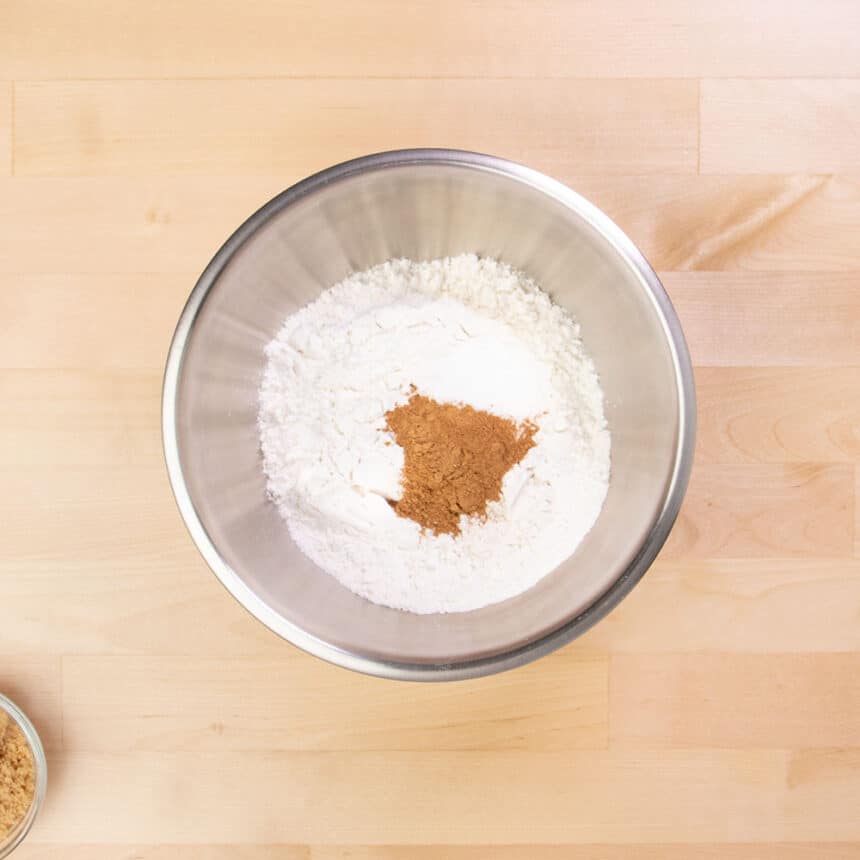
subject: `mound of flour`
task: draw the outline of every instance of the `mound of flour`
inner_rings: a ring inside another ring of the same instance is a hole
[[[375,602],[418,613],[466,611],[504,600],[529,588],[571,554],[596,520],[607,491],[610,466],[610,438],[603,411],[603,394],[592,362],[583,349],[576,322],[523,274],[495,260],[463,255],[425,262],[394,260],[349,277],[288,318],[266,350],[267,360],[260,393],[259,430],[268,489],[298,546],[319,566],[355,592]],[[387,500],[400,498],[403,452],[385,429],[385,412],[407,401],[412,387],[436,401],[466,404],[518,422],[529,418],[539,426],[534,448],[504,476],[501,501],[490,503],[485,522],[463,517],[459,536],[424,534],[416,522],[396,516]]]

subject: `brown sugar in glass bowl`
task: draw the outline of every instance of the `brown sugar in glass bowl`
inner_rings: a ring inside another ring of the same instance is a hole
[[[8,856],[23,840],[32,826],[44,798],[47,781],[47,766],[43,748],[37,732],[25,714],[0,692],[0,860]]]

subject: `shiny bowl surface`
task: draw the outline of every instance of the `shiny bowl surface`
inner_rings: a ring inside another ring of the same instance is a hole
[[[635,246],[606,215],[564,185],[526,167],[494,157],[452,150],[402,150],[364,157],[332,167],[284,191],[249,218],[221,248],[198,281],[179,320],[167,361],[163,399],[163,436],[168,471],[180,511],[199,550],[226,588],[259,620],[298,647],[342,666],[386,677],[415,680],[469,678],[521,665],[570,641],[608,613],[640,579],[663,544],[679,510],[690,471],[694,441],[695,397],[689,356],[677,317],[655,273]],[[416,615],[376,605],[353,594],[300,553],[266,493],[256,424],[257,397],[266,346],[286,317],[350,274],[392,258],[431,259],[465,252],[494,257],[523,270],[577,317],[601,379],[612,438],[612,471],[609,491],[600,518],[573,556],[530,590],[505,602],[467,613]]]

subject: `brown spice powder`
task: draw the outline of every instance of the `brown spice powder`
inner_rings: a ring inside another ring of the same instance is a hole
[[[7,836],[29,810],[35,794],[35,767],[32,752],[24,734],[18,724],[0,707],[0,840]]]
[[[534,436],[539,428],[529,420],[518,426],[514,421],[471,407],[439,402],[417,393],[414,388],[408,403],[386,412],[386,425],[404,451],[403,496],[398,502],[389,502],[398,515],[411,519],[435,534],[460,534],[460,515],[486,517],[487,503],[500,499],[502,481],[508,470],[522,459],[535,444]]]

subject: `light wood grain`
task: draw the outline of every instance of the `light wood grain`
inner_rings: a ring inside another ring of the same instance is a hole
[[[364,846],[360,847],[314,846],[311,851],[311,860],[485,860],[489,855],[498,860],[821,860],[822,846],[813,844],[724,844],[719,846],[704,844],[613,845],[603,844],[595,845],[447,846],[437,848],[418,846]],[[859,850],[857,845],[827,844],[827,860],[856,860]],[[43,860],[39,855],[32,860]],[[149,860],[148,853],[142,860]],[[100,860],[97,854],[93,860]]]
[[[560,0],[280,3],[13,0],[0,5],[0,687],[27,707],[49,748],[48,804],[18,856],[26,860],[608,860],[860,860],[860,344],[860,51],[860,6],[851,0],[760,0],[570,3]],[[238,607],[199,558],[180,521],[163,471],[159,429],[162,364],[177,316],[200,271],[236,225],[283,188],[345,156],[418,143],[459,146],[515,157],[569,184],[616,219],[656,267],[680,316],[696,368],[699,432],[691,487],[672,538],[647,575],[618,608],[569,647],[516,672],[446,687],[393,684],[337,670],[286,645]]]
[[[855,144],[860,133],[860,80],[743,80],[704,80],[701,86],[701,170],[706,173],[860,172],[860,148]]]
[[[3,660],[15,660],[21,655],[88,654],[135,654],[221,656],[247,655],[275,657],[285,655],[284,643],[234,604],[187,542],[179,548],[146,553],[120,536],[114,544],[87,558],[72,548],[58,555],[0,562],[0,575],[4,583],[4,623],[0,629],[0,651]],[[82,527],[97,529],[98,520],[80,520]]]
[[[803,749],[792,752],[789,759],[786,784],[785,833],[790,840],[802,841],[821,840],[856,840],[858,817],[850,809],[856,810],[860,801],[860,786],[856,777],[860,766],[860,749],[834,749],[829,750]]]
[[[821,860],[823,847],[820,843],[677,844],[631,845],[606,844],[576,845],[493,845],[481,844],[432,846],[398,845],[358,846],[232,845],[101,845],[91,844],[54,846],[28,842],[18,849],[21,860],[485,860],[489,856],[501,860]],[[860,846],[852,843],[827,843],[827,860],[858,860]]]
[[[313,860],[312,849],[305,845],[272,844],[268,845],[208,844],[163,844],[105,845],[91,844],[69,845],[49,845],[37,843],[32,837],[17,850],[20,860]],[[833,854],[837,860],[842,860],[843,854]],[[806,860],[805,855],[797,854],[798,860]]]
[[[161,442],[154,429],[159,424],[161,381],[155,374],[126,373],[110,375],[102,373],[65,370],[17,370],[0,370],[0,397],[8,406],[0,414],[0,467],[59,467],[143,465],[157,463],[161,455]]]
[[[607,619],[580,639],[573,647],[636,654],[713,652],[733,655],[860,652],[860,627],[857,623],[857,609],[860,604],[860,560],[816,558],[812,564],[808,558],[722,559],[671,561],[662,555],[637,589]]]
[[[11,82],[0,80],[0,176],[12,175],[13,130],[13,86]]]
[[[698,463],[767,462],[819,462],[860,461],[860,373],[859,367],[810,368],[805,367],[718,368],[696,368],[699,426],[697,435],[696,456]]]
[[[855,517],[854,534],[854,555],[860,559],[860,494],[860,468],[855,468],[855,480],[854,513]]]
[[[572,650],[552,657],[547,665],[455,685],[415,685],[405,691],[383,681],[354,674],[307,659],[205,659],[68,657],[63,665],[64,730],[69,746],[85,751],[190,750],[533,750],[603,748],[607,745],[608,701],[608,661],[603,658],[578,658]]]
[[[197,273],[175,274],[130,273],[88,274],[56,273],[7,276],[0,281],[0,315],[9,323],[0,342],[0,367],[53,369],[82,368],[92,370],[129,368],[160,372],[178,316],[197,278]],[[33,331],[40,331],[41,337],[33,337]]]
[[[690,342],[693,361],[698,365],[770,365],[811,367],[822,366],[860,365],[860,319],[856,312],[857,298],[860,293],[860,274],[783,273],[716,273],[693,272],[680,274],[669,272],[663,278]]]
[[[373,844],[474,843],[480,844],[625,842],[777,841],[783,835],[788,757],[780,750],[699,750],[619,751],[578,750],[563,752],[231,752],[151,754],[64,753],[57,761],[59,792],[49,799],[38,829],[38,841],[92,841],[94,833],[103,842],[144,842],[156,831],[163,842]],[[834,796],[825,820],[844,819],[830,837],[799,808],[792,823],[799,842],[805,829],[816,831],[815,840],[848,841],[860,838],[852,795]],[[844,786],[847,759],[804,774],[803,792],[812,804],[819,804],[827,792],[835,768]]]
[[[667,177],[606,181],[590,195],[642,244],[658,269],[723,271],[728,270],[779,271],[856,271],[860,266],[853,239],[853,221],[860,198],[860,186],[855,177],[800,175],[780,176],[731,176]],[[592,186],[582,185],[587,195]]]
[[[0,658],[0,690],[22,708],[35,726],[46,749],[53,750],[62,748],[62,683],[60,658],[52,656],[32,656],[21,653],[12,660]]]
[[[297,172],[261,176],[252,171],[243,176],[169,177],[0,178],[0,273],[37,274],[99,273],[104,274],[181,273],[193,280],[231,231],[262,204],[302,176]],[[547,170],[606,210],[634,238],[658,270],[818,272],[860,272],[860,245],[856,240],[856,225],[860,217],[860,182],[854,177],[783,176],[779,177],[636,175],[588,175],[549,166]]]
[[[179,271],[195,278],[234,228],[257,208],[300,176],[289,175],[280,177],[236,177],[208,179],[171,180],[163,177],[102,179],[0,179],[0,272],[20,274],[110,273],[114,284],[122,285],[122,276]]]
[[[857,727],[860,722],[860,687],[854,682],[860,673],[860,654],[799,654],[770,655],[627,655],[612,658],[611,719],[613,745],[637,748],[644,746],[742,748],[822,748],[851,746],[857,742]],[[627,716],[636,713],[635,721]]]
[[[737,75],[780,76],[857,76],[860,70],[855,48],[860,36],[860,18],[851,0],[817,2],[814,16],[802,0],[732,0],[715,6],[668,0],[640,15],[623,0],[577,4],[573,9],[562,0],[518,0],[501,4],[485,0],[399,3],[395,0],[339,4],[323,14],[314,2],[262,0],[237,16],[231,3],[191,0],[179,11],[165,4],[44,0],[7,3],[6,24],[0,32],[0,73],[20,78],[259,76],[484,76],[689,77]]]
[[[171,497],[166,473],[160,463],[137,469],[45,466],[5,469],[3,476],[7,495],[0,500],[0,519],[4,524],[4,561],[44,560],[49,562],[76,557],[83,561],[97,562],[106,559],[117,562],[145,557],[151,563],[173,563],[172,552],[184,552],[187,542],[183,528],[168,503]],[[40,531],[45,541],[35,543],[31,537]],[[43,490],[50,485],[50,494]]]
[[[692,81],[594,81],[532,80],[464,80],[443,78],[428,80],[354,79],[34,82],[15,86],[15,175],[78,175],[164,173],[270,172],[274,170],[307,173],[366,152],[417,146],[467,147],[537,164],[589,172],[651,171],[677,173],[695,172],[697,163],[698,89]],[[541,131],[539,135],[525,139],[520,132],[523,124]],[[341,131],[347,123],[352,131],[346,138]]]
[[[698,463],[695,467],[681,514],[663,552],[666,558],[719,558],[785,556],[805,557],[850,556],[853,550],[853,531],[854,471],[852,466],[837,464],[805,464],[717,465]]]

